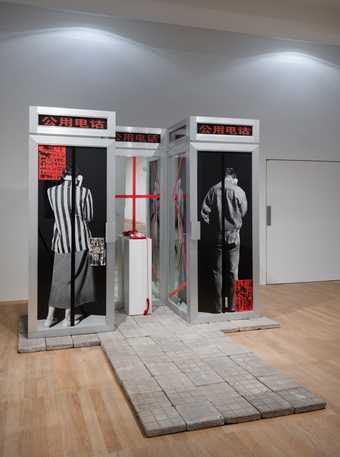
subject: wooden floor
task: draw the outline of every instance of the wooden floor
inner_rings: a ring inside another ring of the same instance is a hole
[[[322,411],[174,435],[154,438],[144,438],[100,348],[87,348],[31,354],[16,354],[16,324],[19,315],[25,312],[25,304],[0,304],[0,456],[10,457],[84,457],[163,457],[269,457],[340,456],[340,282],[297,285],[268,286],[261,289],[262,306],[260,312],[280,321],[282,328],[278,329],[244,333],[234,336],[235,340],[248,346],[264,358],[328,401],[328,408]]]

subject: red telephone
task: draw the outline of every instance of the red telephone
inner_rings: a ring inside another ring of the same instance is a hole
[[[137,240],[146,239],[146,235],[140,232],[136,231],[129,230],[129,231],[122,232],[124,236],[128,236],[131,239]]]

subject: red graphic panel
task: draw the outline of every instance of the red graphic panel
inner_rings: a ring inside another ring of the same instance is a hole
[[[253,309],[253,284],[252,280],[237,280],[235,287],[235,305],[236,311],[248,311]]]
[[[56,181],[60,180],[64,171],[66,167],[66,146],[44,145],[38,145],[39,169],[39,180],[52,180]]]

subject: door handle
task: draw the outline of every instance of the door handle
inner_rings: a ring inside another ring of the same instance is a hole
[[[267,226],[271,226],[272,224],[272,214],[271,207],[269,204],[266,208],[266,220]]]

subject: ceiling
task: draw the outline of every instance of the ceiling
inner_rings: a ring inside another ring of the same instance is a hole
[[[5,0],[9,3],[16,3],[66,11],[74,11],[143,20],[171,24],[237,32],[280,38],[301,40],[329,44],[340,45],[340,0],[217,0],[74,0]]]

